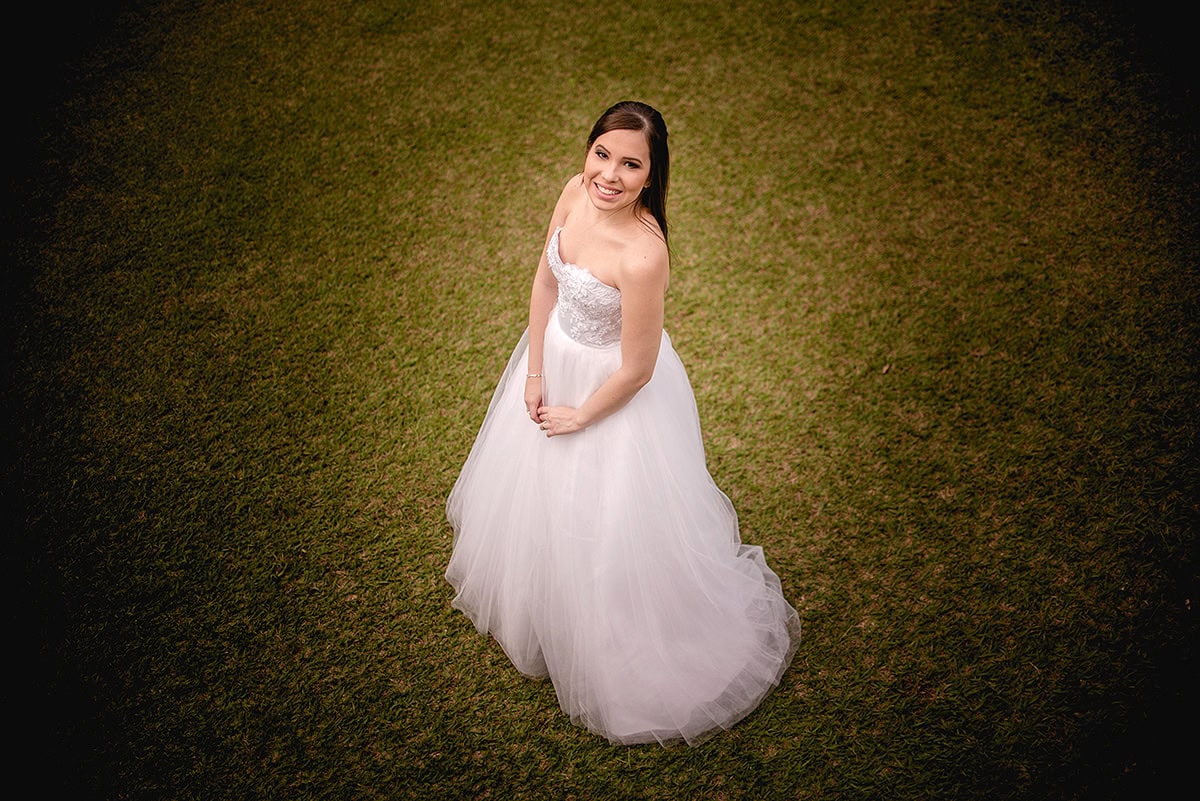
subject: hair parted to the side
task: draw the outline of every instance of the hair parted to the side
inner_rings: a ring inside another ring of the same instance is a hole
[[[598,137],[612,130],[632,130],[642,132],[646,137],[650,152],[650,174],[649,185],[640,194],[639,203],[656,219],[665,241],[668,235],[666,204],[669,181],[669,164],[668,133],[662,115],[655,109],[647,104],[635,101],[622,101],[612,106],[603,113],[593,127],[587,141],[587,147],[589,151]]]

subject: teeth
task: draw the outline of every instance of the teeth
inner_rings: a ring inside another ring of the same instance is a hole
[[[619,190],[611,190],[597,184],[597,188],[602,194],[609,195],[614,195],[619,194]]]

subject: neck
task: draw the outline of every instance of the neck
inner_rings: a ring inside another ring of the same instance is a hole
[[[590,227],[612,228],[613,229],[626,227],[637,222],[642,211],[637,203],[614,210],[606,210],[600,209],[589,203],[584,214],[584,218]]]

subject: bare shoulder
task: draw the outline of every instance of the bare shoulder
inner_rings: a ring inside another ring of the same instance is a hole
[[[582,173],[577,173],[566,181],[560,193],[560,203],[569,203],[577,201],[583,193]]]
[[[669,274],[669,251],[666,243],[656,225],[652,229],[645,226],[638,226],[638,232],[625,248],[621,262],[621,273],[626,280],[665,284]]]
[[[582,191],[580,178],[582,174],[577,174],[566,181],[558,198],[552,215],[548,237],[555,227],[563,226],[567,218],[579,203]]]

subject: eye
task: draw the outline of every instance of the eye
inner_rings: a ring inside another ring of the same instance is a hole
[[[596,149],[595,153],[598,158],[605,160],[608,158],[608,154],[602,150]]]
[[[634,170],[638,169],[642,166],[635,162],[625,161],[625,166],[629,168]]]

